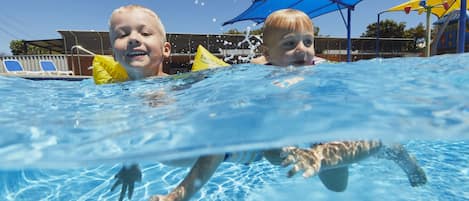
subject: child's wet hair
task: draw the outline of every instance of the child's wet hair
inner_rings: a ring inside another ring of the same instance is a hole
[[[303,12],[298,10],[292,9],[283,9],[274,12],[268,16],[269,17],[265,20],[264,27],[264,32],[263,34],[264,42],[269,41],[270,37],[274,35],[274,32],[278,31],[279,29],[290,32],[314,32],[314,26],[312,20]]]
[[[113,11],[110,18],[109,19],[109,27],[111,28],[112,24],[111,23],[113,15],[120,12],[135,10],[140,10],[154,17],[156,21],[159,33],[162,37],[162,42],[166,42],[166,32],[163,24],[160,18],[155,12],[148,8],[140,5],[132,4],[130,5],[122,6],[118,8]]]

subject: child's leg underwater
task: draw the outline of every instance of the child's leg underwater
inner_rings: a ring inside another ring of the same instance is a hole
[[[406,174],[411,185],[413,187],[424,185],[427,181],[426,175],[424,171],[417,163],[415,157],[410,155],[404,147],[403,145],[399,144],[395,144],[388,147],[385,145],[377,155],[378,158],[382,158],[394,161]]]
[[[315,144],[309,149],[302,149],[295,147],[288,147],[283,149],[288,156],[282,164],[287,165],[294,164],[293,168],[289,172],[289,177],[295,174],[299,171],[304,171],[303,176],[308,177],[318,174],[323,184],[330,190],[340,192],[346,190],[348,179],[348,165],[358,162],[370,156],[376,156],[394,161],[402,168],[407,175],[412,186],[418,186],[426,183],[426,177],[423,169],[419,167],[414,158],[409,155],[402,145],[394,145],[390,147],[384,146],[379,140],[373,140],[363,141],[340,141]]]

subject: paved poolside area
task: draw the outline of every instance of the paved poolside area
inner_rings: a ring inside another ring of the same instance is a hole
[[[78,76],[72,75],[74,76],[68,75],[62,75],[42,74],[25,74],[17,73],[19,74],[9,73],[0,73],[0,76],[13,77],[20,77],[25,79],[36,80],[57,80],[76,81],[80,81],[86,79],[90,79],[93,77],[91,76]]]

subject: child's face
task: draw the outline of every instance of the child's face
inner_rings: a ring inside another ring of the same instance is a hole
[[[131,77],[146,77],[159,74],[162,69],[164,58],[169,57],[170,51],[170,47],[169,43],[163,41],[161,34],[161,27],[159,27],[155,17],[144,11],[137,9],[131,10],[124,10],[113,15],[111,21],[110,35],[114,56],[117,61],[125,67]]]
[[[281,66],[291,66],[289,65],[298,66],[313,65],[314,55],[315,55],[314,44],[314,32],[294,32],[282,30],[274,31],[275,36],[268,43],[266,47],[265,55],[268,61],[274,65]]]

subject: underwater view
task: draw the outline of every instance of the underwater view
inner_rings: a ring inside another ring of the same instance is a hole
[[[339,193],[331,191],[324,187],[318,177],[304,178],[299,174],[291,178],[286,177],[290,167],[275,166],[264,160],[247,165],[226,162],[221,165],[206,185],[191,200],[469,200],[469,109],[469,53],[419,58],[372,59],[349,63],[326,63],[311,67],[294,67],[280,68],[272,66],[242,64],[209,70],[107,85],[95,85],[91,79],[78,82],[58,81],[33,81],[20,78],[0,77],[0,133],[0,200],[119,200],[119,191],[109,191],[115,181],[114,176],[124,164],[139,163],[143,173],[142,181],[137,183],[132,200],[148,200],[153,194],[165,194],[178,185],[190,169],[171,167],[158,162],[210,154],[273,148],[294,145],[308,146],[313,143],[341,140],[379,139],[385,144],[402,143],[426,173],[428,181],[424,186],[412,187],[403,171],[394,162],[373,157],[350,165],[347,190]],[[288,82],[293,78],[299,82]]]

